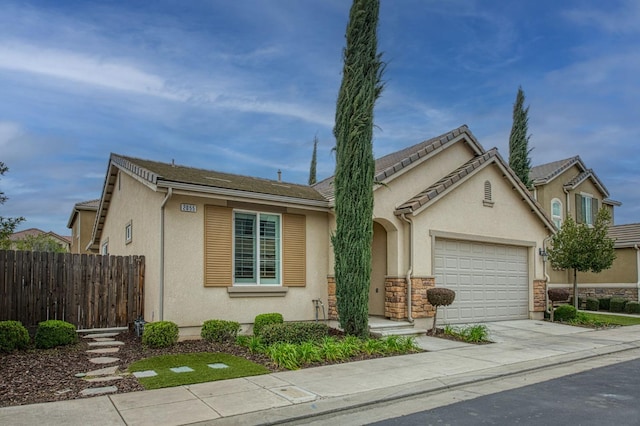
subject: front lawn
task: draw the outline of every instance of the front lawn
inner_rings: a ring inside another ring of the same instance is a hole
[[[611,314],[595,313],[585,312],[581,311],[580,313],[585,315],[583,316],[587,319],[593,322],[604,322],[610,325],[618,325],[622,326],[635,325],[640,325],[640,316],[636,317],[626,316]]]

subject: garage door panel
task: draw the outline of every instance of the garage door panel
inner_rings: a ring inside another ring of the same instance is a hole
[[[436,239],[435,268],[436,286],[446,287],[456,291],[456,299],[450,307],[441,307],[438,312],[439,323],[459,323],[528,318],[528,265],[527,248],[514,246]]]

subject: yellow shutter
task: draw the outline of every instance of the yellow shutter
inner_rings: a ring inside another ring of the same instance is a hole
[[[283,286],[295,286],[304,287],[306,284],[306,216],[302,215],[288,214],[283,214],[283,251]]]
[[[232,233],[232,209],[224,207],[214,206],[205,206],[204,217],[204,286],[209,287],[222,287],[231,286],[233,282],[232,265],[233,242]]]

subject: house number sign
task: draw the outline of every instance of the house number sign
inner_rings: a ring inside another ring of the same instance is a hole
[[[180,206],[180,210],[183,212],[190,212],[195,213],[196,211],[196,205],[192,204],[188,204],[182,203]]]

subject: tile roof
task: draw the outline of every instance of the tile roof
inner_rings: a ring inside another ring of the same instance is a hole
[[[633,224],[616,225],[609,228],[608,233],[609,237],[615,239],[615,248],[634,247],[634,245],[640,245],[640,223],[635,223]]]
[[[154,184],[161,182],[191,184],[203,187],[227,189],[268,195],[272,195],[317,201],[325,201],[324,197],[316,190],[309,186],[272,180],[220,172],[165,163],[112,154],[111,161],[117,165]]]
[[[578,155],[573,157],[569,158],[531,167],[529,175],[531,180],[534,184],[539,183],[546,183],[576,163],[582,161]]]
[[[497,149],[494,148],[479,156],[473,158],[455,170],[398,207],[394,213],[398,215],[414,212],[429,202],[433,200],[452,186],[473,173],[473,171],[479,168],[488,161],[498,155]]]
[[[88,210],[96,210],[99,206],[100,199],[93,199],[95,200],[90,200],[76,203],[74,207],[79,209]]]
[[[12,234],[9,237],[10,240],[13,241],[21,240],[29,236],[36,237],[44,234],[45,235],[64,242],[69,243],[71,242],[71,236],[62,236],[52,231],[46,232],[41,230],[37,228],[30,228],[25,230],[19,231]]]
[[[446,148],[454,140],[459,140],[459,137],[464,134],[472,142],[477,154],[484,152],[484,150],[465,124],[457,128],[446,133],[376,159],[375,164],[375,182],[382,182],[395,174],[436,151]],[[320,193],[327,198],[333,198],[334,194],[334,185],[333,187],[334,175],[317,183],[313,187]]]

